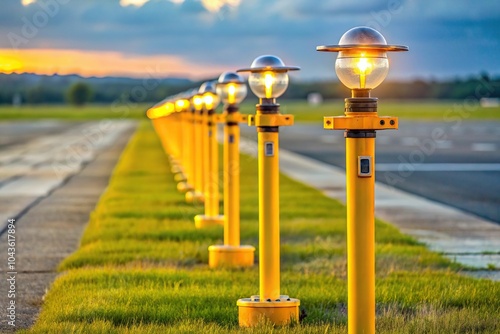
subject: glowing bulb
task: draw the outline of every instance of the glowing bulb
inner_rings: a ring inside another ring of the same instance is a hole
[[[273,87],[274,83],[274,76],[272,72],[265,72],[264,76],[265,92],[266,98],[271,98],[272,96]]]
[[[193,103],[195,110],[199,111],[200,110],[202,109],[203,104],[203,100],[202,96],[198,95],[195,95],[193,98]]]
[[[227,88],[228,96],[228,103],[230,104],[234,104],[235,102],[236,86],[234,83],[230,83]]]
[[[214,99],[212,95],[205,95],[204,98],[204,102],[208,110],[209,109],[213,109],[213,105]]]
[[[188,101],[185,99],[181,99],[176,101],[174,106],[169,107],[167,103],[167,108],[171,108],[173,112],[174,110],[178,112],[182,111],[188,107],[189,107],[189,101]]]
[[[252,72],[249,77],[249,84],[251,89],[257,97],[270,99],[279,97],[285,92],[288,86],[288,74],[285,72],[278,72],[266,71],[264,72]]]
[[[372,52],[368,53],[364,52],[348,51],[340,52],[335,64],[335,70],[341,82],[350,89],[372,89],[378,86],[387,76],[389,68],[389,63],[387,57],[386,52]]]
[[[247,87],[244,82],[244,78],[236,73],[230,72],[223,72],[219,78],[216,87],[216,92],[225,105],[231,105],[238,104],[243,101],[247,94]]]
[[[371,73],[372,65],[368,60],[367,58],[361,57],[357,63],[357,67],[359,71],[360,88],[364,89],[366,85],[366,75],[370,74]],[[364,56],[364,54],[361,55]]]

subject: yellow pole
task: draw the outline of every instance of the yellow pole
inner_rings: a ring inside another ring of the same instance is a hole
[[[204,143],[205,145],[204,136],[203,114],[200,111],[195,117],[195,142],[194,146],[196,154],[196,159],[197,163],[195,167],[196,169],[196,178],[195,191],[199,193],[203,193],[203,187],[204,183],[203,174],[203,170],[205,167],[205,156],[204,154],[205,150]]]
[[[377,111],[377,98],[371,98],[368,90],[353,90],[351,98],[345,99],[345,116],[330,117],[324,117],[324,128],[332,130],[345,130],[344,136],[346,140],[346,185],[347,209],[348,305],[348,334],[375,334],[375,228],[374,205],[375,165],[375,139],[377,130],[398,129],[398,119],[394,117],[383,116],[379,117]]]
[[[219,215],[219,166],[218,161],[219,157],[218,152],[217,131],[217,127],[215,122],[214,111],[210,109],[207,116],[207,136],[206,166],[205,191],[205,197],[206,201],[205,206],[205,216],[214,217]]]
[[[201,188],[202,176],[200,169],[202,168],[201,163],[201,151],[200,140],[201,132],[199,118],[201,117],[196,110],[191,110],[191,116],[192,124],[190,128],[191,136],[190,148],[191,152],[190,167],[191,183],[192,189],[186,193],[186,201],[189,203],[198,202],[203,200],[202,194],[198,191]]]
[[[375,176],[374,172],[375,158],[375,138],[352,138],[346,137],[346,144],[347,212],[347,240],[348,270],[348,333],[361,333],[370,334],[375,333],[375,255],[374,200],[374,182]],[[369,176],[360,175],[360,169],[363,164],[368,164]],[[360,161],[365,158],[365,163]]]
[[[205,206],[203,215],[198,215],[194,217],[196,228],[202,228],[217,225],[223,225],[224,221],[224,217],[219,214],[219,174],[217,132],[216,118],[213,110],[207,110],[203,113],[205,114],[204,130],[203,135],[204,141],[203,145],[204,149],[203,157],[204,161],[203,165],[198,167],[205,169],[203,177],[204,182],[203,186],[203,190]]]
[[[194,137],[193,112],[189,110],[184,113],[184,127],[183,127],[185,138],[184,140],[186,144],[185,162],[187,174],[187,183],[190,187],[188,188],[194,189],[194,150],[193,146],[194,142]]]
[[[240,158],[239,154],[240,132],[238,123],[234,122],[233,123],[227,122],[224,128],[224,148],[223,152],[224,166],[224,214],[225,218],[224,223],[224,244],[231,246],[240,246]],[[232,114],[237,116],[238,112]]]
[[[279,104],[259,104],[257,108],[257,115],[249,117],[249,125],[257,126],[258,138],[259,213],[259,264],[260,290],[259,295],[241,299],[236,302],[239,309],[239,324],[243,327],[257,326],[264,318],[277,325],[284,325],[298,321],[300,300],[280,294],[280,250],[279,217],[279,126],[293,125],[293,115],[283,115],[279,113]]]
[[[223,168],[224,166],[224,214],[223,218],[224,230],[224,245],[213,245],[209,246],[209,265],[211,268],[224,267],[251,267],[254,263],[254,257],[255,247],[248,245],[240,245],[240,168],[239,164],[240,158],[239,152],[240,132],[238,123],[244,118],[239,114],[237,105],[227,105],[223,118],[225,123],[224,130]]]
[[[259,129],[258,136],[258,164],[259,186],[259,252],[260,274],[260,300],[275,300],[280,298],[280,246],[279,223],[279,185],[278,128],[276,127],[274,132],[262,132],[263,129],[274,129],[272,127]]]

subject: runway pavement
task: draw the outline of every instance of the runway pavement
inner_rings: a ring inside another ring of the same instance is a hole
[[[500,121],[429,122],[400,120],[400,130],[378,131],[376,145],[376,176],[377,181],[419,196],[463,210],[496,223],[500,223]],[[282,148],[345,169],[345,142],[342,131],[330,131],[322,129],[322,123],[315,124],[299,124],[289,127],[280,127],[280,142]],[[248,138],[256,138],[255,129],[243,126],[242,131]]]
[[[109,121],[105,120],[90,122],[70,122],[50,121],[28,122],[8,122],[0,123],[0,233],[4,231],[8,219],[15,219],[19,217],[42,198],[47,196],[55,189],[59,187],[71,176],[77,173],[101,151],[110,145],[125,131],[131,127],[133,123],[129,121]]]
[[[16,219],[15,226],[0,236],[0,252],[5,260],[0,267],[0,305],[7,305],[15,301],[15,310],[9,310],[5,307],[0,308],[0,332],[11,332],[30,327],[38,315],[44,295],[58,273],[56,269],[59,263],[76,249],[91,212],[108,183],[110,174],[135,127],[135,122],[125,121],[74,122],[43,121],[33,123],[19,122],[0,123],[0,216],[4,225],[8,219]],[[15,316],[15,327],[7,323]]]

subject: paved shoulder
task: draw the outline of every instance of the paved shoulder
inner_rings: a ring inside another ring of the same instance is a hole
[[[469,266],[486,270],[475,274],[495,279],[500,281],[500,271],[487,270],[492,266],[500,269],[500,225],[485,220],[458,210],[388,186],[378,182],[376,182],[376,216],[394,224],[404,232],[427,244],[431,249],[442,253],[451,259]],[[343,169],[285,150],[280,148],[280,170],[291,177],[297,180],[322,191],[328,196],[345,203],[345,173]],[[257,151],[257,144],[253,141],[242,138],[241,143],[241,151],[256,157]]]
[[[102,131],[103,124],[97,122],[85,123],[61,133],[25,143],[26,155],[13,160],[10,165],[6,163],[0,166],[0,170],[16,172],[12,165],[16,164],[30,167],[17,169],[18,175],[0,187],[0,196],[2,200],[2,219],[18,217],[15,226],[15,298],[9,298],[7,293],[12,284],[6,280],[8,269],[5,263],[1,265],[0,294],[0,333],[13,328],[7,324],[8,317],[6,303],[15,300],[16,330],[31,326],[38,315],[44,294],[57,275],[55,270],[60,261],[70,254],[77,248],[82,233],[91,212],[108,183],[110,175],[120,155],[135,127],[135,123],[126,121],[114,121],[106,124],[106,131]],[[0,238],[0,253],[6,260],[8,233],[4,233]],[[39,148],[48,154],[44,156],[35,153]],[[8,197],[7,190],[16,194]]]

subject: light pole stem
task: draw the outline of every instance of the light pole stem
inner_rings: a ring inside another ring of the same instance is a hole
[[[375,334],[375,239],[374,215],[375,145],[375,138],[352,138],[346,137],[347,212],[347,244],[348,266],[348,334],[356,334],[360,333]],[[358,176],[360,157],[371,157],[371,176]]]
[[[276,127],[275,132],[265,131],[258,131],[258,138],[259,206],[259,252],[260,274],[260,296],[261,300],[275,300],[280,298],[280,246],[279,223],[279,154],[278,131]],[[271,128],[263,128],[267,130]]]
[[[224,128],[224,209],[224,244],[231,246],[240,246],[240,158],[239,154],[240,132],[239,125],[237,124],[226,124]]]

